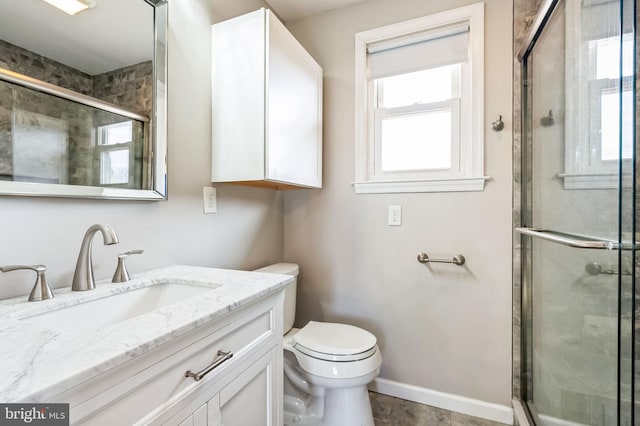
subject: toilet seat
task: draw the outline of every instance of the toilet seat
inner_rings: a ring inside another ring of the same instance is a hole
[[[309,374],[326,379],[350,379],[365,376],[379,370],[382,361],[379,349],[376,344],[376,338],[370,333],[359,328],[343,324],[325,323],[311,321],[301,329],[293,329],[284,337],[284,349],[293,352],[301,368]]]
[[[362,360],[371,357],[376,351],[376,339],[374,335],[363,329],[345,324],[329,323],[310,321],[307,325],[298,331],[292,338],[291,344],[297,350],[304,354],[321,360],[337,362],[350,362]]]

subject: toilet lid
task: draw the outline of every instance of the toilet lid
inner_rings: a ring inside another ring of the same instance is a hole
[[[368,357],[375,353],[376,338],[373,334],[360,328],[344,324],[328,323],[311,321],[292,337],[294,347],[304,353],[322,359],[351,361]]]

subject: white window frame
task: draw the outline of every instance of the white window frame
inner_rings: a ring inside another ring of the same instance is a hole
[[[442,192],[455,191],[482,191],[488,176],[484,176],[484,2],[471,5],[358,33],[355,38],[355,180],[353,184],[356,193]],[[469,24],[469,49],[470,61],[462,65],[462,74],[468,73],[469,78],[461,78],[461,92],[459,134],[460,139],[458,157],[452,163],[452,169],[445,172],[440,170],[407,173],[402,177],[396,172],[391,176],[376,170],[376,149],[374,105],[375,95],[372,82],[368,80],[367,63],[367,45],[436,28],[465,22]],[[457,161],[460,167],[453,167]]]

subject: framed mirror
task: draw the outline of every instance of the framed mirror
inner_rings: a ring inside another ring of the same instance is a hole
[[[1,0],[0,5],[0,195],[39,196],[147,200],[159,200],[167,198],[167,112],[166,89],[167,65],[166,45],[167,33],[167,0],[77,0],[80,11],[72,15],[53,6],[54,0]]]

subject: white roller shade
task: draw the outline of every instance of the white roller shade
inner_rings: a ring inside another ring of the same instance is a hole
[[[466,61],[468,57],[468,42],[469,24],[465,22],[447,26],[427,31],[368,44],[367,49],[368,72],[370,79],[375,79],[458,63]]]

